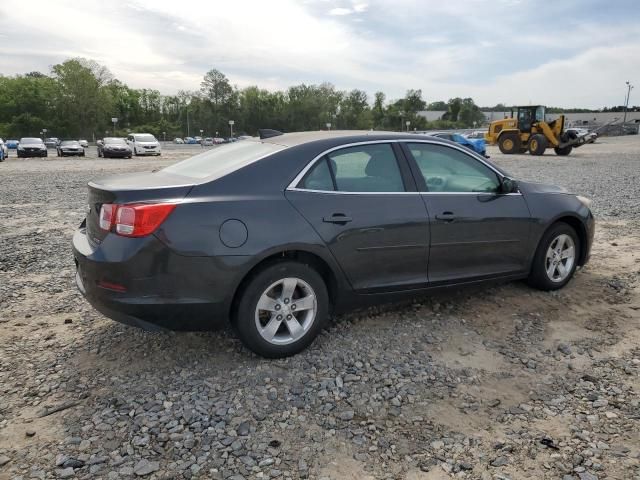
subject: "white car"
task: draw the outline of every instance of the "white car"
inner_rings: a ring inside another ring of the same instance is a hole
[[[174,145],[175,144],[184,144],[184,140],[181,138],[178,137],[173,140]]]
[[[146,133],[134,133],[128,135],[126,140],[134,155],[161,155],[161,147],[159,142],[152,134]]]
[[[3,160],[8,158],[8,148],[3,139],[1,137],[0,140],[0,151],[2,152],[0,155],[0,161],[4,161]]]
[[[84,148],[88,148],[89,145],[87,140],[83,139],[81,139],[80,141],[79,139],[79,144]]]

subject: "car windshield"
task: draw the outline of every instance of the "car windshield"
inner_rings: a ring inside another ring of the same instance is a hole
[[[26,137],[27,138],[22,138],[20,141],[20,143],[42,143],[42,139],[38,138]]]
[[[140,142],[157,142],[156,138],[152,135],[148,134],[144,134],[140,135],[134,135],[135,141]]]
[[[254,142],[239,142],[212,149],[166,168],[162,171],[183,176],[195,178],[203,178],[210,177],[215,180],[276,152],[280,151],[286,147],[270,143]]]
[[[79,145],[79,142],[74,140],[75,141],[63,141],[61,142],[61,146],[72,146]]]
[[[126,144],[125,140],[123,138],[109,137],[108,137],[103,140],[103,143],[108,144]]]

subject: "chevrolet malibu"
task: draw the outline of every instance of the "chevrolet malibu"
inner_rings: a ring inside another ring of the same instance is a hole
[[[314,132],[283,134],[273,130],[261,130],[261,136],[207,151],[157,172],[111,176],[89,182],[88,214],[73,238],[77,286],[94,308],[116,321],[149,329],[203,330],[228,319],[247,348],[264,357],[281,357],[297,353],[312,343],[331,314],[362,306],[414,296],[436,288],[457,286],[489,280],[526,279],[535,289],[552,290],[562,288],[588,259],[595,231],[589,200],[554,186],[518,181],[477,153],[449,141],[433,137],[374,132]]]

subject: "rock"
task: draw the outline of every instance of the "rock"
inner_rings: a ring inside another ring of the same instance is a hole
[[[25,433],[27,437],[32,437],[36,435],[36,431],[31,429],[30,429],[25,432]]]
[[[76,468],[80,468],[84,466],[85,465],[84,461],[73,458],[69,458],[63,462],[62,467],[64,468],[68,468],[70,467],[75,469]]]
[[[64,323],[65,324],[72,324],[73,320],[70,318],[65,318]]]
[[[567,356],[571,354],[571,349],[569,345],[565,343],[561,343],[557,346],[557,350],[561,352],[563,355]]]
[[[5,465],[11,461],[11,458],[5,455],[0,455],[0,466],[4,466]]]
[[[67,468],[61,469],[56,470],[56,476],[63,479],[73,477],[75,474],[74,470],[71,466]]]
[[[354,417],[354,411],[352,410],[347,410],[339,413],[339,415],[338,415],[341,420],[346,421],[352,420]]]
[[[579,480],[598,480],[598,477],[595,475],[588,472],[582,472],[578,473]]]
[[[138,476],[143,476],[148,475],[158,470],[159,470],[159,463],[154,461],[149,461],[145,459],[141,459],[133,468],[133,473]]]
[[[500,456],[491,461],[490,465],[494,467],[499,467],[507,465],[509,462],[508,458],[505,456]]]
[[[238,426],[237,431],[238,435],[245,436],[249,434],[250,430],[250,426],[248,422],[244,421]]]

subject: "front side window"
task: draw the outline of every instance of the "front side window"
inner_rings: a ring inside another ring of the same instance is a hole
[[[426,183],[429,192],[454,192],[465,193],[469,192],[486,193],[495,193],[499,191],[500,182],[496,173],[488,167],[473,157],[457,149],[443,145],[423,143],[408,143],[408,147]]]
[[[336,190],[347,192],[401,192],[405,190],[396,157],[390,144],[372,144],[345,148],[331,152],[327,156],[335,181]]]

